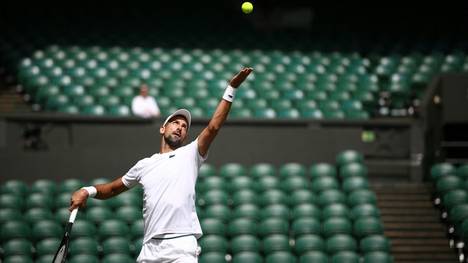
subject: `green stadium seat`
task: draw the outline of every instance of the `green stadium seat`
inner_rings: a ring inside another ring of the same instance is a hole
[[[106,114],[106,109],[101,105],[91,105],[83,107],[82,113],[86,115],[101,116],[105,114]]]
[[[215,252],[203,252],[199,258],[199,262],[202,263],[225,263],[227,262],[225,256],[227,256],[223,253]]]
[[[126,237],[129,235],[130,231],[128,225],[124,222],[120,220],[113,219],[109,219],[101,222],[99,227],[98,230],[99,238],[104,239],[112,237]]]
[[[217,218],[223,221],[224,222],[228,222],[231,218],[231,211],[227,205],[219,204],[215,205],[211,205],[205,208],[205,217],[208,218]]]
[[[344,194],[340,191],[335,189],[330,189],[321,192],[318,197],[318,202],[320,206],[324,207],[331,204],[336,203],[346,203],[346,198]]]
[[[23,209],[24,205],[24,202],[22,196],[17,194],[10,193],[0,194],[0,207],[3,208],[9,208],[14,209],[19,211]]]
[[[358,254],[354,252],[350,251],[340,251],[332,256],[330,262],[333,263],[358,263],[360,262],[360,258]]]
[[[365,263],[393,263],[393,259],[391,255],[385,252],[377,251],[373,251],[375,252],[371,252],[364,254],[363,261]]]
[[[456,170],[456,175],[466,181],[468,178],[468,164],[462,164],[464,165],[460,165]]]
[[[18,239],[12,239],[8,241],[7,241],[2,245],[3,249],[3,254],[6,258],[7,257],[15,255],[20,255],[31,256],[33,253],[33,249],[34,249],[32,244],[29,240],[20,238],[16,238]]]
[[[101,263],[130,263],[135,262],[135,258],[134,260],[130,255],[126,254],[123,254],[118,253],[114,254],[110,254],[105,256],[101,261]]]
[[[446,163],[438,163],[440,164],[433,165],[431,168],[431,177],[434,182],[436,182],[441,176],[450,175],[456,174],[456,169],[452,164]]]
[[[360,250],[364,253],[372,252],[374,251],[378,251],[389,252],[390,250],[390,242],[387,237],[383,236],[385,235],[380,235],[376,234],[378,235],[369,235],[366,237],[360,240]]]
[[[60,185],[59,190],[61,193],[69,193],[71,194],[79,189],[84,186],[84,183],[81,181],[77,179],[66,179],[68,180],[64,180]]]
[[[265,259],[265,263],[295,263],[297,262],[297,258],[291,253],[286,251],[278,251],[277,252],[273,252],[273,253],[268,255]]]
[[[28,195],[25,201],[26,201],[26,208],[35,208],[35,207],[51,209],[53,208],[53,202],[52,198],[48,194],[38,193],[33,193],[29,195]]]
[[[28,192],[28,188],[26,184],[22,181],[18,180],[7,180],[7,181],[3,183],[0,189],[1,189],[1,193],[4,194],[8,193],[11,194],[16,194],[20,196],[24,196]]]
[[[308,263],[312,262],[317,263],[328,263],[328,258],[326,254],[324,252],[320,251],[310,251],[300,256],[299,263]]]
[[[282,204],[271,204],[261,209],[260,214],[262,219],[273,218],[278,218],[286,220],[289,220],[290,216],[290,212],[288,207],[286,205]]]
[[[356,190],[367,189],[369,188],[369,184],[367,178],[360,176],[352,176],[350,177],[346,177],[343,182],[342,185],[342,189],[346,192],[348,193]]]
[[[349,177],[354,176],[366,177],[368,172],[366,166],[360,163],[348,163],[346,164],[341,166],[339,174],[340,174],[340,177],[345,178]]]
[[[463,186],[463,180],[461,179],[455,175],[446,175],[439,178],[436,183],[436,190],[438,194],[443,195],[448,192],[452,190],[461,189]]]
[[[128,240],[126,238],[122,237],[112,237],[105,239],[102,243],[102,252],[104,256],[107,255],[115,253],[128,254],[130,254],[130,244]]]
[[[271,175],[258,176],[255,182],[257,191],[260,192],[262,192],[273,189],[279,189],[280,185],[280,181],[278,178],[278,177]]]
[[[245,189],[247,190],[242,190],[235,192],[232,196],[232,204],[234,207],[245,204],[253,204],[257,205],[258,203],[258,198],[257,193],[251,190]]]
[[[287,235],[276,234],[272,234],[267,236],[263,239],[263,250],[264,254],[269,255],[277,251],[290,251],[289,238]]]
[[[455,206],[449,210],[448,216],[449,222],[455,225],[460,224],[464,219],[468,218],[468,204],[460,204]]]
[[[5,257],[3,262],[6,263],[30,263],[35,262],[32,260],[32,256],[26,255],[12,255],[14,256],[9,256]]]
[[[38,263],[46,263],[53,262],[54,254],[46,254],[48,255],[43,255],[38,257],[35,262]],[[31,261],[26,261],[29,262],[33,262]],[[58,244],[57,245],[58,247]]]
[[[312,192],[309,190],[304,189],[300,189],[293,192],[292,193],[289,199],[289,205],[292,207],[294,207],[300,204],[307,203],[313,204],[316,203],[317,199],[316,195]]]
[[[218,235],[222,236],[225,235],[225,225],[222,220],[215,218],[206,218],[201,220],[201,224],[203,231],[205,235]]]
[[[285,193],[279,190],[275,189],[270,189],[272,190],[267,190],[260,195],[260,199],[259,200],[261,205],[266,206],[272,204],[283,204],[287,205],[289,200]]]
[[[73,258],[73,256],[82,254],[93,255],[97,256],[99,247],[98,243],[96,239],[97,238],[86,237],[82,237],[80,238],[76,238],[71,240],[70,242],[69,253],[72,258]]]
[[[371,217],[359,217],[354,223],[354,232],[355,236],[362,238],[371,235],[379,234],[383,234],[383,225],[380,219],[379,218]]]
[[[143,219],[138,219],[140,220],[137,220],[130,225],[130,229],[131,237],[134,238],[138,238],[143,237],[144,233],[144,223]]]
[[[142,209],[135,206],[125,206],[118,208],[115,212],[116,218],[125,222],[129,224],[139,219],[143,218],[143,215],[141,210]]]
[[[221,165],[220,171],[220,175],[225,178],[233,178],[240,175],[247,175],[247,171],[243,165],[236,163],[229,163],[222,166]]]
[[[455,205],[468,203],[468,193],[466,190],[458,189],[454,189],[456,190],[451,190],[445,193],[442,198],[442,203],[445,209],[448,211],[453,207],[455,206]]]
[[[341,251],[356,251],[357,249],[357,245],[356,241],[352,236],[344,234],[337,234],[326,239],[326,250],[328,254],[333,254],[337,253]]]
[[[33,183],[31,186],[31,192],[35,192],[47,194],[52,195],[57,191],[57,185],[54,181],[46,179],[41,179],[33,182]]]
[[[276,175],[276,171],[275,167],[271,164],[265,163],[259,163],[252,166],[249,172],[251,176],[255,177],[256,178],[260,178],[269,175],[269,176],[273,176]]]
[[[199,172],[199,177],[202,178],[208,177],[216,175],[216,169],[212,165],[205,163],[200,167]]]
[[[69,262],[72,263],[99,263],[99,259],[98,257],[94,255],[84,254],[79,254],[70,258]]]
[[[235,255],[242,252],[257,252],[257,254],[260,250],[260,242],[258,238],[256,236],[252,235],[241,235],[234,237],[231,240],[230,247],[235,259]]]
[[[234,263],[261,263],[263,262],[263,258],[262,257],[259,253],[255,252],[246,251],[235,254],[234,254],[231,262]]]
[[[60,238],[63,234],[63,230],[60,224],[55,221],[51,220],[41,220],[43,221],[39,221],[33,225],[32,232],[33,238],[36,240],[41,240],[47,238]]]
[[[202,251],[207,252],[219,252],[226,253],[227,251],[228,246],[228,242],[225,237],[218,235],[204,235],[201,239],[200,237],[199,243],[202,249]]]
[[[319,194],[324,191],[329,190],[337,189],[339,188],[339,184],[336,178],[335,177],[325,176],[319,176],[321,177],[316,177],[312,179],[311,184],[311,188],[313,192]]]
[[[288,221],[278,218],[269,218],[260,222],[259,227],[259,234],[263,236],[266,236],[274,234],[278,234],[287,235],[289,230],[289,226]]]
[[[308,189],[309,187],[309,182],[307,178],[303,176],[288,176],[282,180],[282,188],[285,192],[289,193],[302,189]]]
[[[363,161],[363,156],[359,152],[352,150],[346,150],[341,152],[337,155],[336,160],[337,163],[340,167],[346,164],[358,162],[356,163],[362,163]]]
[[[60,238],[46,238],[48,239],[44,239],[36,243],[35,250],[36,248],[36,253],[39,257],[41,256],[48,255],[52,254],[53,255],[56,253],[57,249],[58,248],[61,241]]]
[[[238,177],[234,177],[230,180],[229,187],[230,192],[234,192],[246,189],[253,189],[254,187],[254,182],[251,177],[245,176],[236,176]]]
[[[331,217],[333,218],[328,218],[323,221],[322,229],[323,235],[327,238],[337,234],[352,234],[352,224],[347,218],[341,217]]]
[[[108,208],[106,207],[91,207],[87,209],[86,215],[87,219],[96,224],[99,224],[113,218],[114,216],[113,212]]]
[[[221,190],[213,189],[215,190],[210,190],[206,192],[201,196],[200,197],[198,203],[203,206],[222,205],[227,205],[229,204],[228,200],[228,196],[227,192]]]
[[[11,208],[2,208],[4,207],[0,208],[0,225],[1,225],[6,222],[10,221],[21,220],[23,216],[22,217],[22,213],[19,210]]]
[[[82,219],[75,221],[73,227],[73,236],[74,238],[85,237],[95,237],[97,233],[97,230],[95,226],[92,222]]]
[[[54,214],[55,221],[63,225],[64,225],[68,222],[70,214],[70,212],[68,209],[68,207],[64,207],[62,208],[58,208],[55,212],[55,216]],[[78,220],[79,219],[82,217],[82,213],[78,213],[77,216]]]
[[[326,163],[318,163],[311,166],[309,172],[311,178],[313,179],[317,177],[327,176],[330,177],[336,177],[336,169],[333,165]]]
[[[351,219],[356,220],[361,217],[380,217],[380,212],[378,208],[375,205],[371,204],[361,204],[354,206],[351,211],[350,214]]]
[[[304,166],[298,163],[287,163],[283,165],[282,165],[279,170],[279,175],[284,178],[294,176],[304,177],[306,173],[306,170]]]
[[[296,206],[295,206],[292,211],[292,218],[294,219],[298,219],[304,217],[311,217],[319,219],[321,218],[321,211],[316,205],[312,204],[300,204]]]
[[[2,241],[6,241],[12,239],[29,239],[31,236],[31,230],[27,222],[21,221],[16,221],[16,218],[15,221],[8,221],[3,224],[1,229],[0,230],[0,237]]]
[[[209,176],[200,180],[197,184],[197,190],[199,190],[201,194],[202,193],[206,192],[206,191],[214,189],[223,190],[227,190],[228,187],[226,179],[223,178],[218,176]]]
[[[358,190],[351,192],[348,196],[348,205],[351,207],[362,204],[373,204],[375,205],[377,201],[377,198],[374,192],[371,191],[366,189],[367,190]]]
[[[322,217],[323,219],[327,219],[333,217],[341,217],[348,218],[350,214],[350,212],[347,206],[341,203],[333,203],[322,208]]]
[[[232,218],[236,219],[239,218],[248,218],[254,220],[256,220],[260,218],[260,216],[258,212],[260,208],[256,205],[251,203],[245,203],[247,204],[242,204],[234,208],[232,212]]]
[[[240,218],[229,221],[228,230],[229,235],[233,237],[241,235],[256,235],[257,233],[257,225],[255,221],[251,219],[247,218]],[[223,224],[219,227],[224,228]],[[205,229],[204,227],[204,232],[206,232]]]
[[[110,105],[112,106],[108,106],[108,113],[113,116],[129,116],[131,115],[131,111],[129,106],[125,105]]]
[[[320,222],[317,218],[311,217],[302,217],[294,220],[291,226],[291,230],[293,234],[296,238],[301,236],[304,235],[312,234],[319,235],[321,234],[321,226]]]

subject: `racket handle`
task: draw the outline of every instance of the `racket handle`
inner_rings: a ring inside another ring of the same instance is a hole
[[[70,223],[74,223],[74,221],[75,221],[78,210],[78,208],[74,208],[76,209],[73,209],[70,215],[69,220]]]

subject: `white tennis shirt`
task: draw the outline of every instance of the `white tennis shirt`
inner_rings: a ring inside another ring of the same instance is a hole
[[[143,187],[144,244],[152,238],[169,234],[194,234],[198,239],[202,234],[202,230],[196,213],[195,200],[195,186],[198,175],[198,171],[201,165],[206,159],[199,154],[198,147],[198,138],[191,143],[168,153],[161,154],[157,153],[148,158],[145,158],[137,162],[122,178],[124,185],[129,188],[139,184]]]

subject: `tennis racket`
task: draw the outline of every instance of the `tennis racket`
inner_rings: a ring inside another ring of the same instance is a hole
[[[78,208],[75,208],[71,213],[69,219],[65,229],[65,233],[59,246],[58,250],[55,255],[53,259],[52,263],[64,263],[67,256],[67,254],[69,246],[70,236],[73,224],[75,220],[78,210]]]

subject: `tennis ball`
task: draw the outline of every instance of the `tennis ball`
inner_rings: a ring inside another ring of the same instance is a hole
[[[253,7],[252,3],[248,2],[244,2],[241,7],[243,12],[246,14],[248,14],[252,12],[253,11]]]

